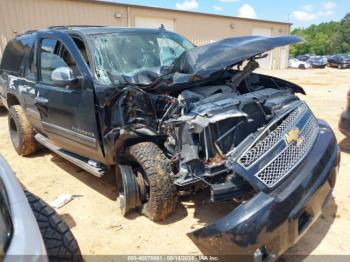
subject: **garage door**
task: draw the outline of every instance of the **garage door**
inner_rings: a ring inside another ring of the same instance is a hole
[[[268,52],[268,56],[266,58],[260,59],[258,61],[260,68],[266,69],[270,69],[271,67],[272,56],[272,52]],[[253,28],[252,31],[252,35],[261,36],[271,36],[272,34],[271,29],[269,28]]]
[[[252,35],[266,36],[270,36],[272,35],[271,30],[271,28],[253,28],[252,31]]]
[[[287,47],[282,47],[281,49],[280,47],[281,56],[280,61],[280,65],[279,69],[286,69],[288,66],[288,57],[289,53],[288,55],[289,48]]]
[[[167,31],[175,31],[175,21],[174,19],[170,19],[151,17],[144,17],[139,16],[135,17],[135,27],[150,28],[161,28],[159,27],[163,24]]]

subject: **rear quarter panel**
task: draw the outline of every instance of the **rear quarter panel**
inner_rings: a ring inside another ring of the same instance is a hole
[[[15,76],[10,72],[4,71],[4,69],[1,73],[0,78],[0,91],[1,101],[3,102],[4,106],[8,108],[9,106],[7,102],[9,97],[12,95],[17,98],[18,102],[19,101],[20,105],[24,107],[23,99],[21,96],[21,90],[20,92],[21,83],[23,80],[22,78]]]

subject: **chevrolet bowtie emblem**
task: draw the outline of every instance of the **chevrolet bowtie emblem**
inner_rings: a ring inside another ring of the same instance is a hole
[[[287,143],[290,144],[293,142],[296,142],[297,143],[299,139],[300,135],[300,129],[298,128],[296,128],[292,130],[287,133],[286,136]]]

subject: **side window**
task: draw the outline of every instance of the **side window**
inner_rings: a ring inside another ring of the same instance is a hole
[[[72,38],[82,55],[87,65],[89,66],[90,64],[87,52],[87,50],[84,43],[80,38],[76,37],[72,37]]]
[[[63,60],[66,64],[72,71],[74,76],[78,76],[80,74],[78,68],[78,67],[73,57],[67,49],[62,45],[61,52],[61,56]]]
[[[23,42],[17,39],[13,39],[15,40],[8,41],[10,42],[7,44],[2,57],[0,68],[7,71],[17,73],[19,72],[25,53],[25,47]]]
[[[25,74],[27,78],[32,79],[34,80],[37,73],[37,70],[34,62],[35,48],[36,47],[33,47],[29,55],[29,56],[26,68]]]
[[[79,75],[79,71],[76,63],[73,57],[62,43],[57,40],[51,39],[44,39],[41,41],[40,52],[40,78],[39,80],[45,83],[50,84],[55,84],[52,78],[52,74],[56,69],[61,68],[70,68],[72,77]]]
[[[51,39],[44,39],[41,41],[40,50],[40,81],[51,84],[52,82],[51,75],[54,70],[60,67],[66,67],[68,66],[64,61],[58,54],[59,50],[59,43],[57,40]]]

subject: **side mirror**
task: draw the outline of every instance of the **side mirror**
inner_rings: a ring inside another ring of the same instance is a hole
[[[52,71],[51,76],[51,80],[54,85],[66,87],[77,88],[79,85],[79,80],[74,74],[71,68],[67,67],[59,67]]]

